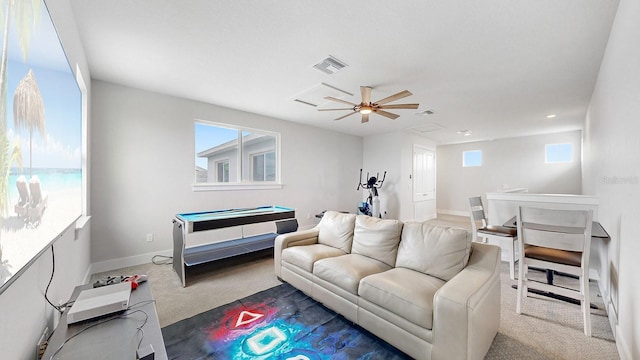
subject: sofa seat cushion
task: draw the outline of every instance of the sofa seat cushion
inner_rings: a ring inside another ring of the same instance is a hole
[[[395,268],[388,271],[367,276],[361,280],[358,293],[361,298],[388,310],[414,324],[427,329],[433,329],[433,312],[434,294],[446,283],[439,279],[416,271],[404,268]]]
[[[389,270],[390,266],[382,262],[365,256],[354,254],[348,254],[319,260],[313,265],[313,275],[353,294],[358,294],[358,288],[360,280],[369,275]]]
[[[351,253],[363,255],[380,261],[392,267],[395,265],[403,224],[400,220],[382,219],[364,215],[358,215],[355,220],[355,225]]]
[[[450,280],[466,266],[471,252],[472,235],[466,229],[437,225],[428,221],[424,222],[408,222],[404,224],[396,262],[395,266],[410,269],[430,275],[446,281]]]
[[[282,261],[292,264],[310,273],[313,271],[313,266],[316,261],[326,258],[340,256],[345,254],[345,252],[339,249],[323,244],[311,244],[313,245],[295,246],[284,249],[281,257]]]

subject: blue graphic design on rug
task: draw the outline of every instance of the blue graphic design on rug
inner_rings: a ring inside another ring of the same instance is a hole
[[[162,331],[169,358],[173,360],[191,359],[231,359],[235,360],[254,359],[318,360],[325,359],[410,359],[406,355],[354,324],[287,284],[283,284],[226,305],[208,311],[165,327]]]

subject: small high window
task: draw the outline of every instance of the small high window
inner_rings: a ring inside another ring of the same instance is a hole
[[[470,151],[465,151],[463,152],[463,156],[462,163],[463,167],[478,167],[482,166],[482,151],[480,150],[474,150]]]
[[[572,144],[568,143],[562,144],[545,144],[545,163],[549,164],[554,163],[567,163],[573,161],[573,153]]]

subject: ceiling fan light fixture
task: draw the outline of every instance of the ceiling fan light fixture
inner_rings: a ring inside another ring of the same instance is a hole
[[[365,123],[369,121],[369,115],[372,113],[394,120],[400,116],[386,110],[401,109],[418,109],[419,104],[415,103],[411,104],[387,104],[389,103],[411,95],[413,94],[407,90],[405,90],[377,101],[371,101],[371,92],[372,88],[367,86],[360,86],[362,99],[359,104],[354,103],[338,98],[328,96],[324,99],[345,104],[352,106],[351,108],[329,109],[318,109],[318,111],[349,110],[353,111],[334,120],[340,120],[348,116],[358,113],[360,113],[362,118],[362,123]]]
[[[362,114],[369,114],[374,110],[370,107],[368,106],[364,106],[360,108],[359,111]]]

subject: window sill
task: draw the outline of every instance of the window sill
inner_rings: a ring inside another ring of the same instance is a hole
[[[76,220],[75,227],[74,239],[77,240],[79,239],[79,235],[80,231],[82,231],[89,222],[91,218],[91,216],[86,215],[82,215]]]
[[[192,191],[196,192],[205,191],[224,191],[247,190],[261,190],[282,189],[283,185],[279,183],[275,183],[261,184],[257,183],[239,184],[196,184],[192,185]]]
[[[76,221],[76,229],[78,229],[79,230],[84,228],[91,218],[91,216],[81,215]]]

